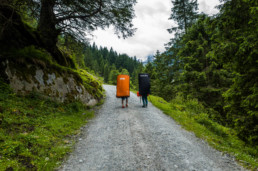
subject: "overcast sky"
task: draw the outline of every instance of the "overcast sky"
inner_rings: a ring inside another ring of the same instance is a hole
[[[171,14],[171,10],[172,6],[171,0],[139,0],[135,6],[135,10],[136,18],[133,19],[133,23],[137,30],[134,36],[130,37],[126,39],[120,38],[120,39],[114,34],[114,30],[111,28],[104,30],[97,30],[93,32],[91,43],[95,42],[97,46],[107,47],[109,49],[113,46],[113,50],[121,54],[125,53],[132,57],[135,56],[139,59],[145,61],[148,55],[154,55],[158,49],[161,53],[165,50],[164,45],[172,38],[172,34],[168,33],[167,29],[172,27],[174,23],[172,20],[168,20]],[[198,0],[199,6],[199,12],[203,12],[210,15],[218,13],[218,10],[214,7],[219,4],[219,0]]]

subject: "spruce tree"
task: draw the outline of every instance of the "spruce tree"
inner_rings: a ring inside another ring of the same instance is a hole
[[[226,104],[224,108],[227,113],[228,124],[237,130],[238,136],[244,140],[254,144],[254,145],[258,145],[258,102],[258,63],[257,59],[258,53],[257,49],[258,45],[258,15],[257,11],[258,1],[252,0],[222,0],[226,2],[221,7],[221,12],[218,17],[218,23],[217,23],[220,34],[213,38],[218,42],[215,51],[215,55],[221,58],[221,59],[224,64],[225,69],[231,71],[234,77],[233,79],[233,83],[228,91],[223,94]]]
[[[173,32],[182,33],[187,33],[188,28],[192,25],[194,20],[197,18],[197,14],[198,6],[197,0],[172,0],[173,7],[172,7],[171,11],[172,13],[169,19],[174,20],[176,21],[178,25],[177,27],[173,27],[170,29],[167,30],[171,33]]]
[[[110,70],[109,67],[110,66],[106,63],[104,67],[104,82],[107,83],[108,83],[109,79],[108,81],[109,77],[108,79]]]

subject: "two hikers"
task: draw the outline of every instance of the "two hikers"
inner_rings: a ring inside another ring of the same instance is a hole
[[[122,98],[122,108],[124,108],[124,100],[126,100],[126,107],[128,107],[128,97],[130,97],[130,76],[126,75],[118,75],[117,78],[117,91],[116,95],[118,98]],[[138,75],[139,89],[139,93],[142,97],[143,105],[142,107],[147,107],[148,105],[148,101],[147,97],[150,93],[150,82],[149,75],[144,73],[142,73]]]

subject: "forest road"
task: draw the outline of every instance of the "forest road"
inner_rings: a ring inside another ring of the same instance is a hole
[[[97,116],[86,125],[82,130],[83,132],[74,150],[68,158],[59,169],[61,171],[172,171],[177,170],[198,171],[202,170],[215,171],[226,171],[245,170],[235,162],[232,158],[217,151],[208,146],[205,142],[195,137],[195,135],[182,129],[174,120],[164,114],[150,103],[147,108],[143,108],[139,98],[133,93],[130,94],[129,103],[129,108],[121,108],[121,99],[116,98],[116,86],[104,85],[106,92],[106,99],[104,104],[97,112]]]

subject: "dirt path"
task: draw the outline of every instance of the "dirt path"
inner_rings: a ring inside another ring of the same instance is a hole
[[[69,170],[101,171],[102,170],[114,171],[133,170],[141,171],[143,170],[150,171],[193,170],[221,170],[225,171],[240,170],[245,170],[236,164],[231,158],[211,148],[201,140],[197,138],[191,133],[184,130],[169,117],[165,115],[151,104],[146,108],[142,108],[138,97],[132,93],[129,99],[129,107],[125,109],[121,108],[121,99],[115,98],[115,86],[104,85],[106,92],[106,101],[98,112],[97,116],[91,122],[87,127],[83,129],[84,132],[77,145],[74,152],[70,156],[68,160],[63,165],[60,170],[64,171]]]

